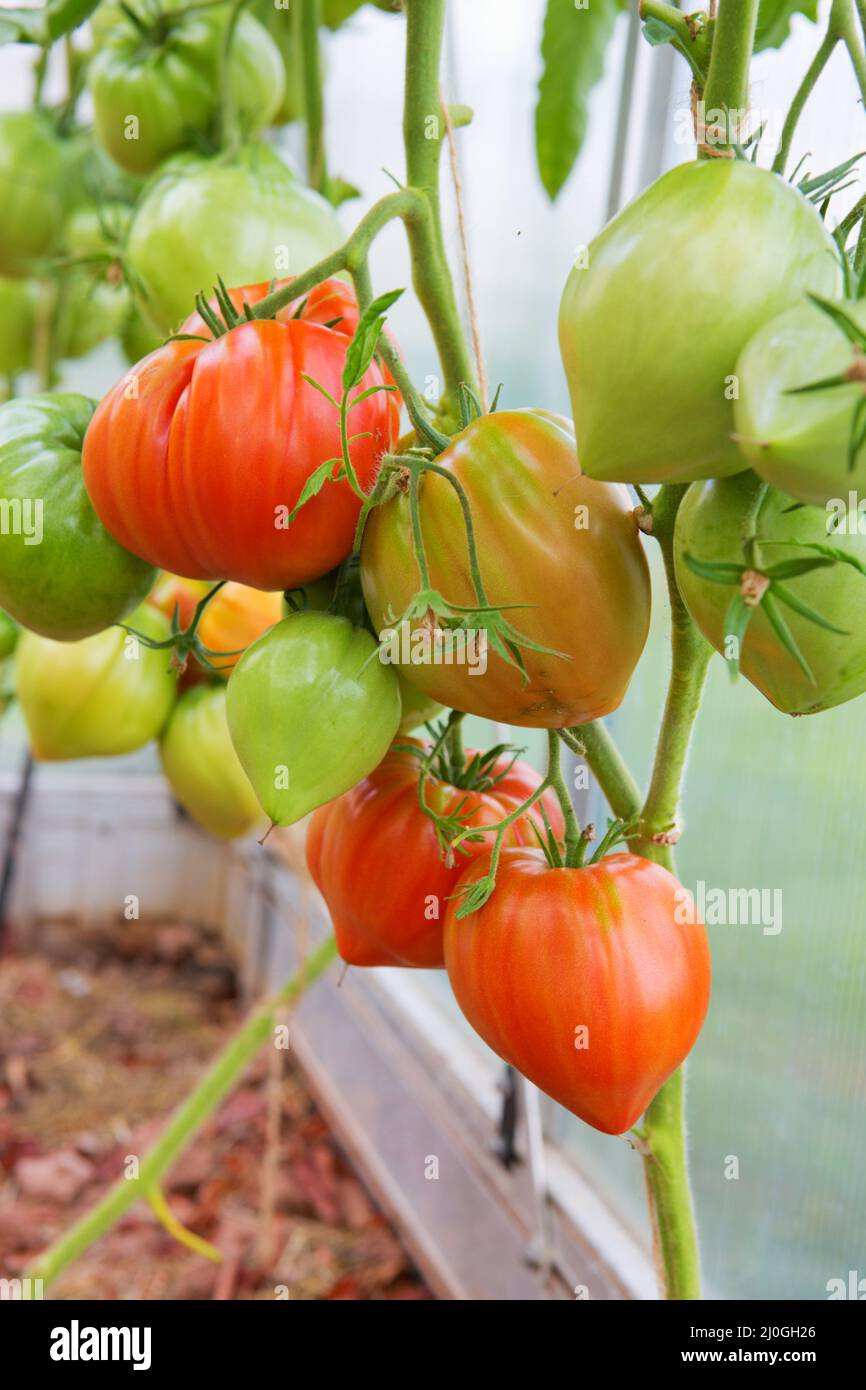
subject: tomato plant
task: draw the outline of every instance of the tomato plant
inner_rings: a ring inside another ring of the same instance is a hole
[[[735,406],[735,420],[741,452],[763,479],[802,502],[823,506],[832,499],[841,499],[847,507],[848,491],[861,489],[866,474],[866,450],[857,438],[858,404],[863,398],[863,386],[856,376],[856,349],[835,321],[814,304],[803,304],[770,321],[749,340],[736,366],[741,390]],[[834,304],[866,333],[866,302]],[[804,390],[813,383],[837,379],[840,383],[820,391]],[[850,372],[850,382],[843,385],[842,376]]]
[[[229,840],[249,833],[264,822],[264,814],[231,742],[226,715],[226,691],[224,686],[198,685],[179,696],[160,740],[160,760],[173,794],[190,817],[218,839]]]
[[[689,922],[684,889],[666,869],[631,854],[614,854],[584,868],[551,869],[539,848],[504,849],[492,899],[468,920],[459,920],[453,902],[446,915],[444,932],[446,965],[455,996],[469,1022],[494,1051],[579,1117],[604,1133],[619,1134],[633,1126],[667,1078],[691,1050],[703,1023],[710,995],[710,956],[702,922]],[[471,883],[487,871],[486,856],[479,856],[467,869],[460,883]]]
[[[409,499],[403,491],[370,515],[364,537],[361,572],[367,607],[378,632],[396,630],[395,664],[408,681],[444,705],[514,725],[561,727],[587,722],[619,706],[649,630],[650,581],[632,505],[625,490],[580,477],[570,423],[545,411],[502,411],[474,420],[436,461],[463,486],[471,509],[481,575],[492,604],[517,605],[511,617],[516,628],[544,650],[522,649],[527,675],[488,645],[485,670],[480,646],[473,659],[438,659],[436,650],[424,651],[425,613],[413,618],[406,633],[394,626],[420,587],[414,551]],[[427,474],[420,487],[419,511],[431,586],[451,604],[472,607],[474,595],[469,554],[459,498],[445,477]]]
[[[435,823],[419,805],[420,762],[428,746],[398,741],[380,764],[352,789],[315,812],[307,835],[307,863],[328,907],[342,958],[355,966],[388,965],[435,967],[444,965],[442,933],[447,904],[467,863],[490,847],[490,837],[482,829],[514,811],[538,788],[541,778],[533,769],[506,751],[488,758],[472,753],[455,766],[443,752],[422,786],[423,801],[444,820],[479,829],[478,837],[466,839],[448,864]],[[535,843],[532,821],[540,833],[545,828],[537,805],[508,830],[508,845]],[[555,796],[547,791],[543,800],[549,823],[562,833],[562,814]]]
[[[323,463],[341,457],[340,412],[306,377],[311,377],[339,400],[346,357],[346,334],[305,319],[303,307],[298,317],[241,323],[213,341],[174,340],[152,354],[135,370],[137,393],[129,393],[125,379],[99,405],[84,444],[84,475],[91,501],[111,534],[137,554],[174,573],[195,578],[229,578],[267,591],[295,587],[329,572],[350,550],[361,503],[347,480],[330,483],[289,519],[309,478]],[[380,389],[352,408],[350,456],[361,488],[371,486],[380,455],[390,446],[397,424],[392,394]],[[351,399],[385,382],[381,370],[373,361]],[[229,510],[234,518],[230,535],[223,524]]]
[[[163,652],[150,649],[117,626],[77,642],[57,642],[28,631],[22,634],[15,653],[15,689],[24,718],[31,750],[36,758],[47,761],[118,755],[136,750],[161,734],[175,697],[175,681]],[[143,605],[130,616],[130,625],[149,638],[160,639],[168,634],[168,621],[150,605]]]
[[[310,611],[293,614],[279,622],[249,647],[233,671],[228,684],[227,712],[233,744],[261,803],[273,823],[287,826],[349,789],[380,762],[398,729],[400,717],[400,696],[395,674],[377,660],[374,638],[344,618]]]
[[[830,235],[813,204],[775,174],[737,159],[712,159],[671,169],[618,215],[589,246],[569,275],[560,310],[560,343],[572,401],[580,467],[591,477],[630,482],[678,481],[721,476],[741,471],[744,461],[732,438],[736,359],[753,333],[771,318],[802,300],[806,291],[832,295],[841,283],[838,256]]]
[[[118,6],[112,24],[106,27],[88,75],[97,135],[110,156],[123,168],[138,174],[151,172],[164,158],[187,145],[191,131],[209,133],[219,120],[220,56],[229,17],[229,7],[191,8],[181,0],[163,0],[157,14],[151,18],[146,7]],[[249,13],[238,16],[230,49],[229,89],[237,119],[251,135],[272,121],[284,98],[284,72],[280,52],[261,24]]]
[[[736,655],[742,672],[778,709],[790,714],[811,714],[840,704],[866,691],[866,537],[855,528],[828,537],[826,511],[808,506],[795,507],[790,498],[747,472],[732,478],[692,484],[678,514],[675,539],[677,581],[691,616],[715,650]],[[746,597],[742,617],[750,616],[744,634],[735,621],[727,622],[733,598]]]
[[[123,548],[105,529],[93,509],[84,486],[81,463],[82,443],[95,406],[79,394],[57,394],[10,400],[0,407],[0,492],[13,523],[0,548],[0,602],[23,625],[49,638],[75,640],[97,632],[126,615],[145,596],[155,577],[152,567]]]
[[[168,333],[191,313],[197,293],[209,292],[220,276],[227,285],[245,285],[301,270],[339,245],[344,237],[335,213],[321,197],[301,184],[268,145],[259,143],[244,147],[235,155],[206,157],[185,153],[176,156],[157,172],[136,209],[126,248],[128,264],[143,292],[143,309],[157,330]]]

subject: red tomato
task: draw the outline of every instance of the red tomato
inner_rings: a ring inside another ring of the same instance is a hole
[[[309,870],[329,907],[341,956],[351,965],[443,966],[442,931],[447,902],[467,864],[491,847],[491,834],[478,841],[465,841],[452,869],[443,862],[432,820],[420,809],[418,798],[419,766],[415,756],[393,748],[377,768],[347,793],[315,811],[309,826],[306,851]],[[494,824],[515,810],[538,786],[541,778],[526,764],[517,760],[507,772],[508,756],[497,761],[493,775],[504,773],[490,790],[465,790],[430,774],[424,785],[426,804],[442,815],[454,815],[459,807],[466,824],[481,826]],[[537,843],[529,818],[543,831],[541,812],[535,806],[506,832],[505,844]],[[564,830],[561,810],[553,792],[546,792],[543,799],[550,824],[560,837]]]
[[[684,891],[674,876],[661,866],[627,853],[614,854],[584,868],[551,869],[539,849],[512,848],[502,851],[495,891],[484,907],[459,921],[455,903],[448,907],[444,930],[446,964],[455,996],[468,1021],[493,1050],[566,1108],[601,1132],[619,1134],[633,1126],[661,1086],[691,1050],[705,1018],[710,995],[710,956],[705,930],[700,921],[686,922]],[[460,881],[469,884],[488,872],[489,855],[477,857]]]
[[[361,503],[347,481],[328,483],[286,524],[306,481],[321,463],[341,456],[339,412],[305,377],[310,376],[339,401],[347,333],[325,327],[323,322],[352,313],[351,290],[339,282],[326,282],[294,318],[298,306],[286,306],[278,320],[245,321],[214,341],[172,340],[148,356],[108,393],[98,408],[85,438],[83,457],[85,482],[94,507],[107,529],[133,552],[181,576],[206,579],[228,578],[271,592],[304,585],[333,569],[350,551]],[[380,457],[396,441],[400,406],[393,392],[378,391],[353,408],[349,416],[351,458],[362,489],[371,487]],[[385,382],[382,370],[374,360],[352,398]],[[254,300],[267,286],[231,292]],[[201,330],[194,317],[183,326],[186,332]]]

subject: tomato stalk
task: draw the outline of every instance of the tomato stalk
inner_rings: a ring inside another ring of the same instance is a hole
[[[709,66],[703,97],[706,117],[721,115],[724,123],[723,128],[715,125],[703,133],[704,139],[699,141],[699,152],[704,155],[733,154],[733,147],[740,142],[739,116],[747,111],[749,103],[749,71],[758,16],[759,0],[720,0],[712,41]],[[710,133],[713,137],[708,143],[706,138]]]
[[[30,1279],[40,1279],[45,1287],[118,1221],[138,1199],[153,1199],[165,1174],[188,1146],[194,1136],[234,1087],[243,1073],[273,1033],[276,1021],[284,1008],[296,1004],[306,987],[323,974],[336,956],[336,942],[332,936],[318,947],[286,984],[251,1015],[178,1109],[162,1133],[139,1163],[139,1175],[135,1178],[120,1178],[96,1205],[35,1260],[30,1270]]]
[[[854,0],[833,0],[830,17],[830,27],[845,46],[854,72],[862,100],[866,103],[866,53],[857,21]],[[864,17],[864,7],[860,1],[859,13],[862,24],[866,24]]]
[[[231,89],[231,52],[240,13],[249,0],[234,0],[222,39],[220,51],[218,72],[220,107],[220,145],[226,152],[234,152],[241,143],[241,133]]]
[[[300,32],[305,112],[307,162],[307,178],[311,187],[327,196],[328,184],[324,130],[324,107],[319,32],[321,17],[321,0],[300,0]]]
[[[815,85],[836,46],[839,37],[831,23],[793,99],[785,119],[778,148],[772,166],[773,170],[780,174],[784,174],[794,134],[802,112]]]
[[[548,730],[548,754],[547,781],[556,794],[562,810],[565,823],[565,867],[575,867],[579,865],[586,847],[586,840],[582,837],[580,825],[575,810],[573,800],[565,783],[560,762],[560,740],[557,729]]]

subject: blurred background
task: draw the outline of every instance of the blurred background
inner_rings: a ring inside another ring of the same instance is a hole
[[[771,935],[757,925],[710,925],[715,987],[710,1016],[687,1069],[690,1146],[708,1297],[823,1299],[828,1281],[863,1267],[866,1214],[866,917],[862,889],[866,844],[861,792],[864,767],[862,701],[799,721],[780,715],[745,681],[732,685],[719,659],[714,659],[687,780],[679,871],[687,887],[781,890],[782,929]],[[690,95],[687,68],[674,54],[638,42],[632,72],[636,19],[623,13],[602,81],[592,96],[588,139],[574,172],[553,207],[539,182],[532,142],[543,0],[453,0],[448,29],[447,95],[475,108],[474,123],[458,135],[471,259],[489,380],[503,383],[502,404],[569,409],[556,338],[558,300],[576,249],[591,239],[614,207],[694,150],[681,138]],[[400,21],[366,6],[328,44],[327,110],[329,166],[363,190],[340,214],[346,227],[391,186],[385,170],[403,174],[400,136],[403,34]],[[598,1135],[552,1105],[543,1105],[547,1134],[612,1208],[643,1250],[649,1245],[640,1166],[627,1141]],[[831,168],[863,144],[863,113],[844,57],[835,55],[801,121],[793,152],[813,173]],[[668,616],[658,573],[653,633],[624,706],[609,722],[637,776],[646,777],[664,694]],[[769,118],[768,158],[788,103],[818,44],[817,28],[798,14],[783,47],[757,56],[752,101]],[[421,316],[409,294],[394,309],[393,324],[416,382],[435,377],[436,365]],[[98,397],[126,366],[112,345],[65,367],[63,385]],[[402,229],[393,223],[375,246],[372,269],[377,293],[410,283]],[[0,106],[13,109],[29,100],[32,58],[26,49],[0,48]],[[417,971],[412,983],[453,1026],[460,1026],[444,977]],[[7,771],[19,766],[24,747],[14,712],[0,724],[0,758]],[[129,776],[155,771],[155,757],[147,751],[124,763]],[[498,1074],[500,1065],[469,1032],[481,1066]],[[475,720],[470,741],[491,742],[494,731]],[[453,205],[448,218],[454,265],[460,264]],[[862,182],[840,197],[838,215],[863,191]],[[514,740],[539,754],[535,737],[519,729]],[[300,155],[291,131],[281,137],[289,155]],[[603,822],[604,810],[593,794],[591,817]],[[60,775],[75,779],[82,770],[73,764]]]

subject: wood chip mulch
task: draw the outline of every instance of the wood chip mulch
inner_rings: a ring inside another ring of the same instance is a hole
[[[128,1155],[142,1155],[243,1015],[234,997],[234,972],[219,943],[186,925],[123,926],[112,936],[96,932],[91,939],[61,923],[45,929],[36,951],[0,959],[0,1277],[19,1277],[30,1260],[94,1203],[121,1173]],[[166,1176],[163,1189],[176,1220],[222,1252],[218,1265],[176,1243],[141,1200],[45,1292],[52,1298],[101,1300],[158,1299],[418,1300],[431,1298],[397,1238],[344,1157],[286,1053],[280,1077],[267,1057],[260,1058]],[[268,1148],[269,1101],[271,1116],[280,1115],[277,1149]],[[271,1191],[271,1219],[262,1196]]]

